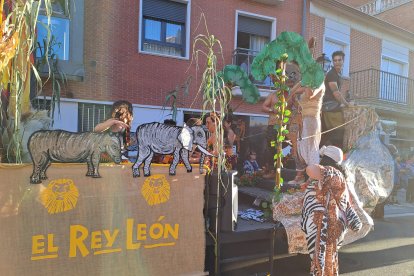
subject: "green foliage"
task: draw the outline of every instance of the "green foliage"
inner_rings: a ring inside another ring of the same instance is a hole
[[[291,115],[291,111],[285,108],[287,105],[285,97],[285,92],[287,92],[289,88],[285,84],[286,77],[284,74],[283,68],[285,65],[284,61],[288,60],[288,55],[282,54],[278,60],[283,60],[279,65],[280,67],[275,71],[273,80],[278,88],[277,95],[278,101],[274,104],[274,109],[277,113],[278,122],[275,126],[277,133],[275,139],[272,143],[276,148],[277,152],[274,156],[276,171],[276,181],[275,190],[280,191],[281,187],[283,184],[283,178],[281,177],[280,170],[283,166],[282,161],[283,156],[282,147],[282,142],[286,140],[287,128],[287,124],[289,120]],[[278,199],[279,197],[274,198]]]
[[[60,69],[59,64],[59,60],[57,55],[54,49],[62,47],[61,43],[56,41],[56,37],[52,34],[49,38],[44,39],[41,41],[37,41],[37,49],[41,55],[35,59],[36,61],[35,65],[38,71],[46,70],[48,72],[48,76],[44,83],[45,84],[49,81],[51,81],[52,87],[52,91],[50,108],[50,116],[52,119],[52,123],[53,125],[55,107],[59,108],[58,109],[58,113],[60,114],[60,100],[62,88],[67,84],[67,78],[65,73]],[[41,95],[43,91],[41,86],[37,91],[37,95]],[[48,29],[46,25],[45,28]]]
[[[223,70],[217,73],[218,77],[222,78],[224,83],[229,84],[232,86],[234,85],[239,86],[242,93],[242,97],[245,102],[253,104],[257,103],[260,97],[257,87],[251,82],[246,72],[237,65],[226,65]]]
[[[206,61],[204,67],[205,68],[202,74],[201,82],[199,90],[203,96],[203,110],[210,110],[215,113],[223,114],[227,114],[228,107],[232,96],[231,91],[225,84],[223,77],[218,75],[217,66],[217,54],[222,55],[223,54],[221,43],[214,35],[210,35],[206,25],[207,35],[200,34],[195,37],[193,48],[193,59],[195,59],[198,67],[200,58],[201,57]],[[224,128],[222,118],[219,120],[215,120],[216,138],[215,148],[220,149],[224,149]],[[225,158],[224,151],[219,150],[217,154],[217,169],[220,172],[225,170]],[[219,181],[221,183],[221,173],[218,173]]]
[[[9,12],[7,18],[3,18],[4,29],[2,34],[13,35],[17,36],[17,42],[15,46],[15,51],[10,60],[9,66],[7,66],[0,71],[0,80],[6,79],[6,83],[3,87],[0,83],[0,90],[9,88],[10,96],[8,100],[8,109],[4,108],[0,99],[0,115],[1,119],[0,124],[0,157],[5,156],[7,160],[1,159],[2,162],[7,161],[13,163],[21,163],[22,140],[21,119],[22,114],[29,111],[30,77],[30,72],[35,76],[37,88],[42,86],[42,81],[36,67],[31,61],[31,56],[36,48],[36,29],[40,7],[44,7],[46,16],[48,17],[48,27],[50,24],[50,17],[52,13],[52,4],[56,1],[50,0],[27,0],[23,1],[7,1],[7,8]],[[50,30],[48,30],[47,43],[50,43]],[[49,52],[45,55],[49,58]],[[5,37],[2,37],[1,44]]]
[[[315,89],[321,85],[324,79],[324,73],[321,67],[313,58],[310,52],[307,44],[303,37],[296,33],[292,32],[282,32],[277,38],[265,46],[265,48],[257,55],[252,64],[252,74],[256,80],[263,80],[269,75],[274,73],[279,74],[276,70],[276,61],[296,61],[299,65],[302,76],[302,85]]]
[[[271,218],[272,214],[273,214],[272,205],[270,202],[266,201],[262,201],[260,205],[261,209],[262,209],[264,218]]]
[[[175,89],[167,93],[166,97],[165,98],[165,102],[163,106],[164,111],[167,105],[171,105],[171,112],[172,120],[177,121],[177,100],[179,97],[181,91],[182,96],[188,96],[189,94],[189,88],[191,81],[191,76],[189,76],[186,80],[184,84],[181,86],[177,85]]]
[[[281,198],[282,194],[280,189],[275,186],[274,190],[273,191],[273,202],[279,202]]]
[[[193,58],[196,62],[197,68],[199,68],[199,61],[201,57],[205,63],[200,86],[199,91],[203,96],[203,110],[208,110],[221,115],[221,119],[215,121],[216,135],[216,143],[215,148],[220,149],[224,149],[224,136],[223,115],[228,114],[229,110],[229,104],[232,98],[231,85],[238,85],[242,92],[243,100],[249,103],[256,103],[260,97],[257,87],[253,85],[246,73],[239,66],[233,65],[225,65],[221,71],[217,71],[218,65],[218,56],[221,56],[221,60],[224,62],[222,46],[220,41],[213,35],[208,32],[207,26],[205,26],[207,34],[200,34],[195,37],[193,48]],[[218,171],[225,170],[225,158],[224,151],[219,149],[217,159],[217,167]]]
[[[285,140],[288,133],[287,126],[291,115],[291,111],[287,109],[287,102],[284,95],[291,89],[286,84],[287,77],[284,72],[286,62],[294,61],[298,63],[302,77],[301,85],[314,89],[318,88],[324,81],[324,73],[320,65],[315,62],[309,50],[307,43],[299,34],[292,32],[282,32],[275,40],[266,45],[262,51],[257,55],[252,64],[252,74],[255,79],[262,80],[271,75],[276,91],[277,101],[274,107],[278,121],[275,126],[277,133],[275,140],[271,142],[272,147],[276,147],[277,152],[274,156],[276,171],[276,180],[274,201],[280,201],[280,191],[283,184],[283,179],[280,173],[281,171],[283,154],[282,151],[282,144]]]

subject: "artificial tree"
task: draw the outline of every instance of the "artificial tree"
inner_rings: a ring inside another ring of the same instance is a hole
[[[288,134],[287,126],[291,112],[287,108],[286,94],[288,94],[289,89],[285,83],[287,77],[285,73],[285,66],[287,62],[295,61],[299,66],[302,76],[301,85],[313,89],[318,88],[324,80],[324,73],[320,65],[314,60],[307,44],[303,37],[294,32],[282,32],[277,38],[265,46],[263,50],[254,58],[252,65],[252,74],[255,79],[262,80],[269,76],[271,77],[276,91],[278,100],[274,107],[277,112],[278,123],[275,127],[277,131],[277,135],[271,146],[276,148],[277,152],[274,156],[276,170],[275,183],[275,201],[279,199],[281,188],[283,184],[283,179],[281,176],[281,171],[283,154],[282,149],[282,144],[285,139],[286,134]]]

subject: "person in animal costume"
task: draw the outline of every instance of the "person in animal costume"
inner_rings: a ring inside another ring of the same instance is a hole
[[[350,198],[346,183],[345,176],[340,166],[343,159],[343,153],[340,148],[333,146],[323,146],[320,150],[321,159],[319,165],[311,165],[306,168],[306,172],[312,180],[306,189],[302,211],[302,217],[301,226],[306,235],[307,245],[311,261],[311,275],[320,276],[325,276],[338,275],[339,271],[338,256],[338,251],[342,244],[345,234],[349,228],[354,231],[359,231],[362,226],[361,220],[352,206],[350,202]]]

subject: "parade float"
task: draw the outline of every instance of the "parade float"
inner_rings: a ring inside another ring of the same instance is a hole
[[[224,271],[264,262],[269,262],[268,272],[273,273],[273,259],[287,254],[306,253],[306,245],[299,227],[300,208],[303,194],[300,190],[283,191],[281,146],[290,114],[285,108],[284,94],[280,92],[278,105],[280,113],[279,136],[275,137],[275,145],[281,153],[275,156],[277,173],[269,190],[244,194],[243,200],[239,200],[234,171],[226,171],[223,151],[207,152],[206,136],[201,127],[173,127],[158,123],[139,126],[135,134],[138,142],[138,154],[134,164],[120,163],[121,146],[119,137],[111,133],[71,133],[59,130],[49,130],[51,121],[47,114],[30,113],[29,95],[30,89],[30,71],[39,77],[31,59],[34,46],[27,42],[36,25],[32,10],[41,6],[37,1],[26,1],[24,5],[13,7],[14,17],[2,18],[1,62],[2,96],[1,108],[0,219],[0,270],[12,275],[19,275],[30,272],[35,275],[65,274],[142,275],[217,275]],[[392,190],[393,160],[380,141],[376,113],[368,107],[354,107],[344,111],[347,119],[345,146],[349,151],[344,166],[353,203],[364,223],[363,231],[346,238],[348,243],[367,235],[373,224],[369,214],[378,202],[385,199]],[[242,70],[236,66],[222,66],[223,70],[218,72],[217,49],[221,48],[219,40],[208,33],[196,37],[193,55],[201,55],[205,62],[200,86],[205,110],[226,115],[233,85],[239,85],[246,101],[253,103],[259,99],[257,90]],[[270,74],[283,92],[285,78],[283,68],[276,65],[276,60],[297,60],[303,75],[302,85],[316,88],[323,80],[323,73],[310,55],[304,40],[297,34],[284,32],[257,57],[258,79]],[[194,145],[199,146],[205,156],[210,155],[212,166],[190,165],[186,157]],[[261,204],[257,200],[267,202],[273,218],[263,218],[259,213],[254,216],[238,215],[237,209],[242,211]],[[174,155],[170,165],[151,164],[153,153]],[[217,119],[215,149],[222,149],[224,145],[222,121]],[[113,162],[100,164],[101,153],[106,153]],[[197,50],[197,43],[205,46],[204,50]],[[23,157],[31,162],[23,164]],[[24,16],[32,20],[23,21]]]

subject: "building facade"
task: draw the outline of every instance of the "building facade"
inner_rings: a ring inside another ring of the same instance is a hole
[[[376,2],[379,10],[387,1],[356,1],[312,0],[310,7],[310,31],[317,39],[317,55],[323,52],[329,56],[335,50],[342,50],[346,53],[343,75],[345,82],[342,93],[348,91],[357,104],[374,107],[385,126],[393,125],[396,131],[391,132],[390,142],[397,145],[402,149],[412,150],[414,143],[413,139],[414,129],[412,122],[414,114],[414,33],[409,29],[387,22],[379,15],[410,7],[413,1],[392,1],[395,5],[378,14],[370,15],[364,7],[366,3]]]
[[[309,15],[309,3],[300,0],[290,1],[276,0],[272,1],[260,0],[254,1],[228,0],[224,1],[180,0],[175,1],[161,0],[87,1],[77,0],[73,2],[70,16],[74,19],[69,21],[61,14],[54,14],[54,30],[64,47],[59,58],[64,60],[64,71],[70,80],[61,95],[60,114],[56,118],[55,127],[76,131],[90,130],[107,116],[108,108],[112,102],[122,99],[133,102],[135,112],[133,127],[148,121],[162,121],[170,117],[170,103],[166,104],[166,96],[176,89],[180,90],[177,97],[177,123],[182,125],[186,113],[202,112],[202,95],[198,92],[201,77],[200,72],[204,67],[203,60],[198,61],[199,71],[192,55],[195,37],[200,34],[207,34],[206,25],[209,32],[221,41],[222,54],[218,54],[220,66],[235,63],[242,64],[247,59],[251,62],[254,56],[268,42],[274,39],[281,31],[292,31],[301,33],[306,25],[302,18],[303,14]],[[267,117],[261,111],[261,103],[250,105],[243,103],[238,95],[234,95],[231,106],[235,113],[250,116]],[[266,96],[268,83],[261,83],[262,97]],[[181,91],[190,77],[191,81],[188,87],[188,96]]]
[[[316,37],[316,46],[313,54],[315,58],[323,53],[329,56],[334,50],[343,50],[346,55],[343,73],[345,81],[341,92],[349,92],[358,104],[374,106],[383,120],[395,122],[398,131],[392,138],[404,147],[414,146],[410,140],[414,133],[412,124],[414,105],[413,89],[414,69],[414,34],[403,24],[399,26],[386,21],[397,10],[412,7],[412,1],[391,1],[396,5],[372,16],[364,7],[370,1],[300,0],[208,0],[152,0],[96,1],[73,0],[68,2],[71,8],[69,16],[56,9],[52,22],[54,34],[61,45],[58,51],[59,64],[70,80],[61,95],[60,114],[56,116],[55,127],[75,131],[87,131],[106,118],[112,102],[122,99],[130,101],[134,106],[133,129],[144,122],[161,121],[171,117],[171,102],[166,103],[166,97],[175,91],[177,96],[175,104],[177,111],[176,122],[181,125],[190,116],[202,113],[202,95],[198,92],[204,60],[193,60],[194,39],[200,34],[212,34],[221,41],[222,54],[218,54],[220,66],[233,63],[239,65],[249,73],[251,63],[255,55],[270,41],[283,31],[300,32],[305,38]],[[236,114],[243,117],[252,128],[266,124],[267,116],[261,112],[261,103],[268,94],[270,81],[257,82],[263,99],[255,105],[244,104],[238,94],[234,95],[231,106]],[[382,1],[372,1],[380,8]]]

